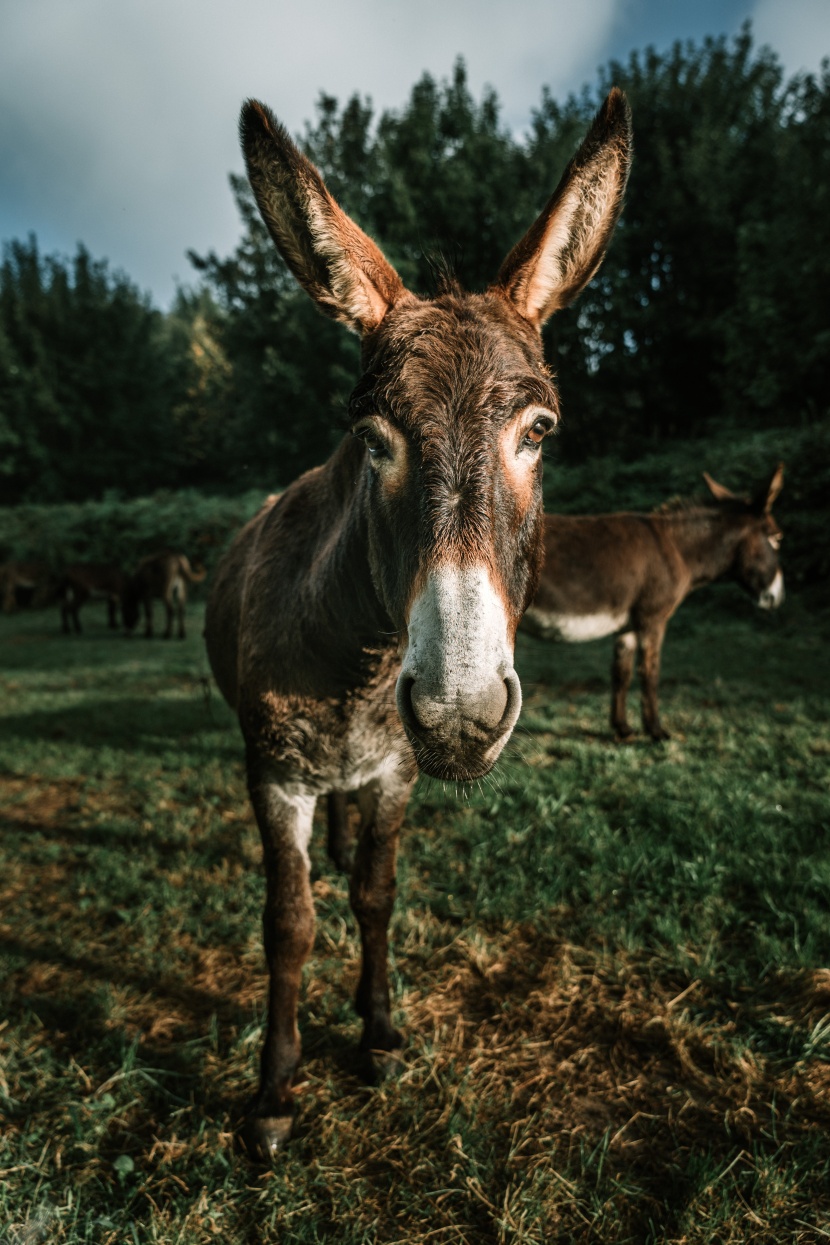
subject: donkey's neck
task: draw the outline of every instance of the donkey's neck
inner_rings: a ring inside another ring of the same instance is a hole
[[[315,664],[328,666],[347,682],[359,682],[360,670],[365,668],[367,651],[392,647],[398,641],[372,579],[368,553],[365,450],[354,438],[346,437],[331,457],[308,481],[316,503],[309,513],[309,564],[303,590],[303,628],[302,647],[314,655]]]
[[[692,576],[692,586],[697,587],[713,581],[727,574],[732,568],[741,534],[740,528],[733,517],[714,508],[702,506],[664,516],[670,529],[675,545],[686,563]]]

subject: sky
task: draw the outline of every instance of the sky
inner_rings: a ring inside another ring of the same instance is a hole
[[[337,0],[97,0],[0,0],[0,240],[36,235],[42,252],[71,256],[79,243],[126,274],[161,307],[168,307],[177,285],[196,280],[185,252],[231,254],[241,233],[227,174],[243,171],[236,131],[241,100],[252,95],[267,102],[292,132],[300,135],[321,91],[344,101],[355,93],[371,99],[376,112],[402,107],[424,71],[445,80],[459,55],[466,60],[470,88],[477,99],[486,84],[495,88],[502,105],[502,121],[521,135],[546,85],[557,99],[596,81],[598,67],[650,45],[664,51],[677,39],[699,41],[708,34],[732,36],[750,18],[757,44],[770,44],[789,73],[818,70],[822,57],[830,55],[830,0]]]

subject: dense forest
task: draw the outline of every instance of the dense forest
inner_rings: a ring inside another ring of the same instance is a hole
[[[595,84],[560,104],[544,91],[526,134],[518,137],[503,125],[495,92],[473,99],[461,61],[447,83],[423,76],[400,111],[376,114],[357,95],[344,104],[324,95],[301,141],[342,204],[381,245],[410,288],[428,294],[448,268],[469,288],[483,288],[547,199],[607,88],[615,82],[628,93],[634,117],[635,159],[624,213],[602,271],[576,304],[549,323],[547,353],[559,376],[565,421],[557,452],[574,462],[590,454],[614,452],[630,460],[669,438],[700,436],[714,429],[800,424],[827,415],[830,391],[830,69],[787,80],[774,53],[755,47],[748,27],[737,37],[638,53],[601,71]],[[244,178],[230,177],[241,218],[241,240],[232,256],[190,254],[196,276],[167,313],[156,309],[128,278],[80,248],[72,259],[41,255],[35,237],[6,244],[0,269],[0,496],[4,503],[69,501],[187,487],[226,493],[280,485],[322,458],[340,434],[340,417],[357,369],[357,340],[321,316],[298,288],[264,232]]]

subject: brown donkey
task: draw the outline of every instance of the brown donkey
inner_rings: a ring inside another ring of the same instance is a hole
[[[0,609],[5,613],[12,613],[23,606],[42,607],[54,599],[56,580],[48,564],[36,561],[26,562],[10,561],[0,566]]]
[[[242,1134],[253,1154],[271,1156],[290,1135],[293,1109],[292,1081],[300,1056],[297,1010],[301,971],[315,936],[308,849],[316,798],[331,793],[355,792],[362,816],[349,892],[364,952],[355,1007],[365,1023],[361,1043],[370,1076],[381,1075],[402,1039],[392,1024],[387,976],[387,928],[393,904],[398,830],[418,768],[440,779],[471,780],[488,773],[519,715],[521,693],[513,662],[515,631],[535,588],[542,557],[541,442],[557,421],[557,396],[541,350],[540,328],[550,314],[573,299],[596,271],[618,216],[628,169],[629,119],[624,96],[613,90],[540,217],[506,259],[492,287],[482,295],[447,289],[430,301],[410,293],[375,244],[340,210],[317,173],[266,107],[251,100],[241,111],[241,136],[248,172],[265,224],[293,273],[322,310],[362,336],[362,375],[348,406],[351,431],[326,464],[306,473],[245,526],[219,567],[209,598],[204,635],[218,686],[238,715],[246,746],[248,789],[262,837],[267,886],[263,933],[271,986],[259,1089]]]
[[[119,608],[127,581],[124,572],[115,564],[79,563],[69,567],[63,572],[57,590],[57,596],[60,604],[63,633],[69,634],[73,628],[76,634],[81,632],[80,611],[84,604],[91,599],[106,600],[108,614],[109,629],[117,629]]]
[[[166,619],[164,639],[172,637],[174,616],[178,623],[178,638],[185,639],[185,609],[187,598],[187,583],[197,583],[204,580],[207,572],[202,568],[193,570],[186,555],[164,550],[142,559],[133,575],[127,580],[122,597],[122,612],[125,629],[131,633],[137,624],[141,606],[145,616],[145,636],[151,638],[153,634],[153,599],[160,599],[165,607]]]
[[[660,722],[657,695],[661,649],[668,620],[693,589],[720,578],[734,578],[766,609],[777,607],[784,598],[783,579],[778,557],[781,534],[770,511],[783,483],[783,463],[753,499],[738,497],[703,473],[714,500],[705,505],[683,504],[678,508],[650,514],[623,513],[594,516],[545,516],[546,562],[534,601],[522,620],[522,629],[540,638],[579,642],[619,633],[615,646],[612,673],[611,724],[618,738],[632,734],[626,715],[626,700],[638,648],[644,730],[656,741],[670,737]]]

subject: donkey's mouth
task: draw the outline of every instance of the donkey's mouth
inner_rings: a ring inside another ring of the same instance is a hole
[[[402,675],[397,684],[397,705],[401,719],[413,749],[420,771],[428,776],[450,781],[473,781],[486,775],[491,769],[509,738],[521,709],[521,688],[515,672],[511,670],[501,683],[497,712],[492,697],[483,711],[481,701],[477,703],[478,712],[470,712],[470,707],[428,698],[426,705],[423,694],[419,695],[413,678]]]
[[[443,750],[438,750],[431,746],[422,744],[410,735],[419,771],[426,776],[444,781],[465,783],[476,781],[489,773],[496,761],[508,736],[504,737],[499,746],[490,750],[489,754],[475,756],[451,757]]]

